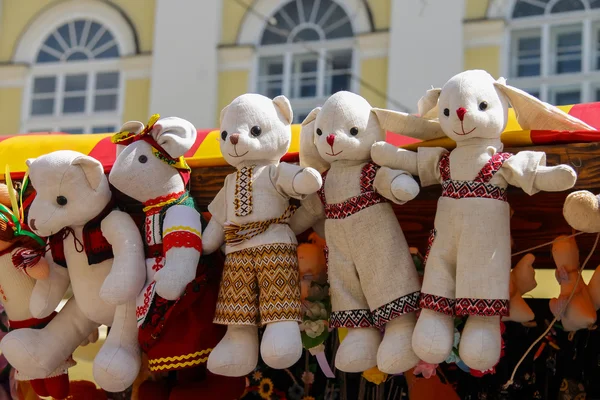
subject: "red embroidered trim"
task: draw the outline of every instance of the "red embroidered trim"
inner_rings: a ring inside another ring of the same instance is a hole
[[[188,248],[193,248],[201,252],[202,250],[202,243],[201,238],[197,235],[191,232],[183,231],[175,231],[167,234],[163,239],[163,247],[165,255],[171,248],[179,248],[183,247]]]
[[[419,304],[422,309],[428,309],[448,315],[454,315],[455,300],[443,297],[425,293],[421,293],[421,296]]]
[[[162,196],[152,199],[149,200],[143,203],[144,207],[153,206],[158,204],[164,202],[175,199],[177,199],[184,195],[185,191],[180,192],[168,194],[169,195]]]
[[[486,198],[504,201],[507,201],[506,189],[493,185],[488,183],[502,166],[505,161],[513,155],[509,153],[498,153],[494,154],[481,170],[473,181],[466,181],[452,180],[450,174],[449,153],[445,153],[440,160],[439,165],[440,173],[443,179],[442,186],[442,197],[448,197],[456,199],[467,198]]]
[[[461,298],[456,300],[455,311],[457,316],[477,315],[482,316],[508,316],[509,314],[508,300],[500,299],[475,299]]]
[[[366,309],[354,309],[356,310],[351,310],[332,312],[330,317],[329,326],[332,328],[346,327],[349,328],[363,328],[370,327],[374,326],[370,310]]]
[[[419,310],[419,304],[420,292],[417,291],[401,297],[382,306],[372,311],[372,318],[374,326],[381,328],[388,322],[402,315]]]
[[[31,318],[26,320],[16,321],[8,320],[10,330],[16,329],[29,328],[34,328],[41,325],[45,325],[51,321],[55,317],[56,313],[55,311],[47,317],[41,319]]]
[[[360,182],[361,194],[350,198],[342,202],[333,204],[327,204],[324,190],[327,171],[322,174],[323,183],[318,192],[318,194],[325,209],[325,214],[327,219],[341,219],[346,218],[364,209],[376,204],[387,201],[375,191],[373,185],[377,171],[381,167],[371,162],[366,164],[362,169]]]
[[[156,282],[152,282],[146,289],[144,293],[144,302],[143,306],[140,306],[136,307],[136,317],[138,320],[143,317],[147,312],[150,306],[150,302],[151,298],[152,290]]]

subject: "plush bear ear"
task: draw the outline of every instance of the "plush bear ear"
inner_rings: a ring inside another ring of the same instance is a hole
[[[229,106],[230,105],[226,106],[221,110],[220,115],[219,124],[221,125],[225,116],[225,114],[229,107]]]
[[[384,130],[405,136],[411,137],[426,141],[446,137],[438,121],[417,116],[401,112],[383,109],[373,108],[372,111],[376,116],[380,125]]]
[[[33,163],[36,159],[34,158],[29,158],[31,159],[27,159],[26,162],[27,167],[30,168]]]
[[[543,102],[524,91],[506,84],[506,80],[502,78],[493,84],[497,91],[506,98],[513,108],[518,122],[522,129],[527,130],[556,130],[560,131],[593,130],[597,130],[582,121],[564,112],[558,108],[547,103]]]
[[[316,146],[315,143],[316,118],[321,109],[319,106],[310,112],[301,125],[299,157],[299,162],[302,167],[311,167],[322,173],[331,167],[320,155]]]
[[[173,158],[178,158],[184,155],[188,150],[192,148],[196,140],[197,134],[197,130],[189,121],[176,117],[169,117],[157,121],[151,133],[154,138],[161,147]]]
[[[274,98],[273,101],[274,104],[284,118],[284,121],[291,125],[293,119],[293,113],[291,105],[288,99],[285,96],[281,95]]]
[[[145,126],[142,122],[136,121],[129,121],[125,123],[124,123],[120,129],[119,132],[130,132],[136,134],[140,133],[144,128]],[[118,157],[125,148],[126,146],[117,143],[116,148],[116,157]]]
[[[437,118],[438,100],[440,96],[441,92],[441,88],[433,88],[428,90],[424,96],[418,101],[418,113],[421,117],[426,118],[432,119]]]
[[[87,156],[81,156],[72,161],[72,165],[76,165],[82,168],[88,183],[93,190],[97,190],[105,176],[104,173],[104,169],[101,163],[97,160],[91,157]]]

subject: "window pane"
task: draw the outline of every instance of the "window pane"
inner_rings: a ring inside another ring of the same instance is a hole
[[[96,134],[97,133],[114,133],[116,130],[114,126],[97,126],[92,128],[92,133]]]
[[[277,56],[279,57],[264,57],[260,59],[258,83],[258,92],[268,97],[272,98],[282,94],[283,84],[283,57]]]
[[[560,13],[564,12],[584,10],[585,8],[581,0],[560,0],[551,8],[551,13]]]
[[[526,17],[531,16],[540,15],[544,14],[544,8],[540,5],[535,5],[522,1],[517,1],[514,7],[512,17],[515,18]],[[548,0],[542,1],[547,3]]]
[[[87,87],[87,74],[79,74],[77,75],[67,75],[65,81],[65,92],[81,91],[85,91]]]
[[[324,95],[330,95],[340,91],[350,89],[351,81],[352,55],[352,50],[347,51],[331,53],[328,58],[327,65],[327,70],[325,76],[325,84]]]
[[[592,8],[600,8],[600,0],[589,0],[590,6]]]
[[[84,133],[84,129],[82,128],[63,128],[58,130],[61,132],[72,134],[82,134]]]
[[[77,96],[75,97],[67,97],[63,99],[63,108],[62,113],[77,113],[84,112],[85,108],[85,96]]]
[[[298,124],[302,123],[306,118],[308,116],[309,112],[299,112],[301,113],[297,113],[294,115],[294,119],[293,123]]]
[[[309,55],[303,54],[294,56],[293,63],[291,88],[292,86],[291,97],[294,98],[300,98],[315,97],[317,94],[317,79],[318,57],[317,55]]]
[[[534,36],[522,37],[517,40],[517,47],[516,51],[517,61],[517,65],[516,76],[520,77],[529,76],[539,76],[541,71],[541,39],[538,35]]]
[[[581,72],[581,63],[582,57],[581,53],[582,49],[582,34],[580,28],[576,31],[558,33],[556,36],[556,74],[569,73]]]
[[[101,25],[93,21],[90,27],[89,32],[87,36],[86,45],[90,43],[90,42],[96,35],[100,29],[101,27]]]
[[[50,115],[53,113],[54,105],[54,99],[34,99],[32,102],[31,111],[31,115]]]
[[[87,54],[83,52],[79,51],[76,51],[72,53],[67,57],[67,61],[80,61],[89,60],[89,58]]]
[[[600,101],[600,89],[596,89],[595,92],[595,100],[596,102]]]
[[[119,87],[119,72],[109,72],[107,73],[98,73],[96,77],[96,89],[114,89]]]
[[[53,55],[48,53],[42,49],[38,54],[36,61],[37,63],[54,62],[58,62],[59,58]]]
[[[293,42],[319,41],[320,40],[320,36],[318,32],[311,28],[305,28],[298,32],[294,38]]]
[[[34,88],[33,93],[54,93],[56,88],[56,77],[39,77],[34,79]]]
[[[116,110],[117,106],[117,94],[109,94],[107,95],[95,95],[94,111],[111,111]]]
[[[115,58],[119,56],[119,52],[118,47],[116,43],[96,55],[96,58]]]
[[[53,129],[43,128],[39,128],[35,129],[32,129],[28,130],[28,133],[38,133],[53,132]]]
[[[570,90],[564,91],[556,92],[554,96],[554,105],[560,106],[561,105],[569,105],[576,104],[580,103],[580,90]]]

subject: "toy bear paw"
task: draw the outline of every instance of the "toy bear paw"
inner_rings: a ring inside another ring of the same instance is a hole
[[[177,300],[183,293],[190,282],[195,279],[195,269],[188,271],[184,268],[170,268],[168,264],[155,274],[156,288],[156,293],[160,296],[167,300]]]
[[[391,144],[384,141],[380,141],[373,144],[371,148],[371,159],[377,164],[382,166],[389,165],[393,165],[393,163],[397,157],[398,149],[397,147]]]
[[[293,190],[302,195],[308,195],[312,194],[316,192],[321,188],[322,182],[322,178],[320,174],[315,169],[307,167],[295,176],[293,180]]]
[[[18,329],[7,334],[0,343],[0,350],[11,365],[22,374],[33,379],[41,379],[50,375],[60,364],[67,357],[55,357],[52,349],[58,348],[57,344],[48,345],[48,343],[54,343],[48,337],[44,337],[42,330],[26,329]]]
[[[224,337],[212,351],[209,356],[207,364],[208,370],[214,374],[233,377],[245,376],[252,372],[255,368],[258,362],[258,358],[259,348],[257,327],[248,325],[230,325]]]
[[[467,321],[463,330],[459,347],[459,356],[469,368],[480,371],[485,371],[494,367],[499,362],[501,351],[501,341],[500,316],[492,316],[492,317],[472,315],[468,317]]]
[[[407,202],[415,198],[419,193],[420,189],[418,183],[410,175],[405,174],[397,176],[392,182],[391,185],[391,190],[393,195],[400,201]]]
[[[412,342],[413,348],[417,356],[422,360],[431,364],[439,364],[445,361],[451,353],[454,339],[454,317],[428,309],[422,309],[414,330],[412,338]]]
[[[122,276],[110,273],[105,279],[100,291],[100,298],[109,305],[117,305],[124,304],[127,302],[136,298],[140,291],[143,285],[131,285],[131,282],[125,282]],[[115,267],[113,263],[113,270]]]
[[[381,340],[381,334],[379,330],[375,328],[348,328],[348,333],[340,345],[337,352],[335,360],[335,367],[342,371],[351,373],[362,372],[374,367],[377,365],[377,355]]]
[[[406,371],[415,366],[420,361],[412,349],[412,337],[415,325],[416,318],[414,313],[410,313],[396,318],[388,322],[385,327],[385,333],[377,354],[377,366],[380,371],[390,374],[398,374]]]
[[[268,324],[262,337],[261,348],[261,354],[264,362],[270,367],[276,369],[284,369],[290,367],[296,363],[301,357],[303,348],[299,326],[296,321],[282,321],[278,322],[273,322]]]
[[[577,191],[568,195],[564,203],[563,212],[564,217],[568,224],[573,228],[580,231],[591,233],[600,232],[600,210],[598,197],[588,191]]]
[[[120,392],[126,390],[135,380],[139,372],[141,365],[141,355],[138,347],[125,347],[105,342],[100,351],[95,358],[93,368],[93,374],[95,382],[104,390],[110,392]]]

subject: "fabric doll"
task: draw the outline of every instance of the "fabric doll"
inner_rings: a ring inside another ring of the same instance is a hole
[[[559,236],[555,240],[552,246],[552,255],[556,265],[556,279],[560,285],[560,292],[559,297],[550,299],[549,306],[553,315],[558,318],[566,331],[576,331],[580,329],[586,329],[592,326],[596,321],[597,315],[595,306],[588,287],[582,278],[578,281],[580,265],[579,249],[576,242],[575,237]],[[569,303],[566,302],[574,291],[574,293]]]
[[[382,142],[373,145],[372,158],[379,164],[403,169],[420,178],[421,187],[442,183],[442,195],[438,203],[431,246],[427,260],[420,304],[422,309],[413,337],[413,348],[420,359],[433,364],[442,363],[451,352],[454,334],[453,315],[468,316],[459,347],[460,358],[472,369],[486,371],[499,361],[501,346],[500,317],[508,314],[510,267],[510,213],[505,191],[508,185],[518,186],[531,195],[541,191],[562,191],[573,187],[576,179],[575,171],[567,165],[545,167],[546,159],[544,152],[524,151],[514,155],[502,151],[501,134],[506,126],[509,104],[515,109],[518,121],[523,129],[587,130],[594,129],[550,105],[542,102],[520,90],[506,85],[504,79],[496,81],[484,70],[470,70],[454,76],[440,89],[432,89],[419,101],[419,114],[430,115],[437,108],[437,121],[387,110],[375,110],[385,129],[424,140],[447,136],[456,142],[456,148],[450,152],[443,148],[420,147],[417,152],[406,151]]]
[[[296,237],[286,223],[294,210],[289,198],[301,199],[319,189],[321,185],[321,177],[314,169],[278,162],[290,147],[293,115],[289,101],[283,95],[272,99],[256,94],[246,94],[238,97],[221,111],[220,119],[221,135],[220,148],[225,160],[238,170],[226,177],[223,187],[209,206],[212,217],[204,235],[205,252],[209,253],[217,250],[224,242],[226,257],[214,323],[227,325],[227,333],[209,356],[208,369],[214,373],[230,376],[244,376],[257,366],[259,347],[257,326],[266,325],[260,350],[264,362],[272,368],[283,369],[292,366],[302,355],[301,337],[298,323],[301,319],[300,292]]]
[[[94,361],[93,372],[96,383],[107,392],[119,392],[128,388],[137,376],[140,366],[140,356],[135,318],[135,297],[141,289],[145,275],[142,243],[137,227],[129,215],[114,209],[111,191],[101,163],[93,158],[74,151],[56,151],[27,162],[32,184],[37,192],[29,210],[28,225],[37,236],[48,237],[49,245],[50,275],[47,280],[37,280],[30,303],[31,313],[37,318],[54,310],[64,295],[70,282],[74,295],[54,318],[42,330],[20,329],[9,333],[0,344],[2,352],[10,363],[21,372],[33,378],[47,377],[101,324],[112,327]]]
[[[197,131],[189,121],[174,117],[160,119],[159,115],[153,115],[147,125],[136,121],[127,122],[112,139],[117,145],[117,158],[110,172],[109,181],[117,190],[142,203],[145,215],[143,230],[146,258],[146,283],[138,297],[136,312],[140,344],[147,357],[150,371],[155,374],[177,370],[175,383],[162,380],[144,382],[139,389],[139,397],[144,400],[157,399],[184,399],[200,397],[204,399],[231,399],[240,397],[244,388],[244,380],[212,376],[206,379],[206,363],[209,353],[224,335],[224,329],[212,323],[218,291],[221,268],[218,259],[202,257],[202,219],[188,190],[191,170],[182,156],[194,146]]]
[[[37,257],[26,263],[19,262],[19,255],[30,250],[38,249],[44,247],[30,236],[20,235],[8,224],[13,221],[10,214],[11,203],[8,188],[5,184],[0,184],[0,204],[6,207],[1,214],[7,218],[0,221],[0,303],[4,308],[8,317],[10,330],[25,328],[41,328],[57,314],[54,312],[39,319],[33,317],[29,309],[29,304],[35,283],[35,279],[46,279],[49,274],[49,266],[44,257]],[[70,355],[56,370],[43,379],[29,379],[17,370],[15,376],[17,381],[29,381],[36,394],[40,396],[51,396],[57,399],[65,399],[69,393],[69,384],[68,369],[76,364]],[[21,229],[28,229],[24,226],[19,224]]]
[[[403,204],[416,196],[419,191],[418,185],[408,173],[378,166],[370,160],[371,147],[376,141],[385,140],[385,132],[368,102],[358,95],[348,92],[338,92],[329,98],[322,107],[314,109],[302,123],[300,154],[300,165],[316,167],[323,173],[323,187],[318,193],[304,200],[297,214],[290,223],[296,233],[300,233],[320,219],[325,219],[325,235],[328,251],[328,269],[332,307],[330,327],[348,327],[348,334],[337,351],[335,363],[337,369],[348,372],[361,372],[377,366],[381,371],[392,374],[403,372],[415,366],[418,360],[411,348],[411,338],[414,327],[420,287],[419,278],[406,241],[390,203]],[[382,339],[380,331],[381,327],[386,329]]]
[[[524,294],[534,289],[537,285],[535,278],[535,270],[532,265],[535,260],[534,255],[529,253],[522,257],[512,270],[510,274],[509,297],[509,315],[502,318],[503,321],[511,321],[523,323],[533,320],[535,316],[533,312],[522,296]]]

